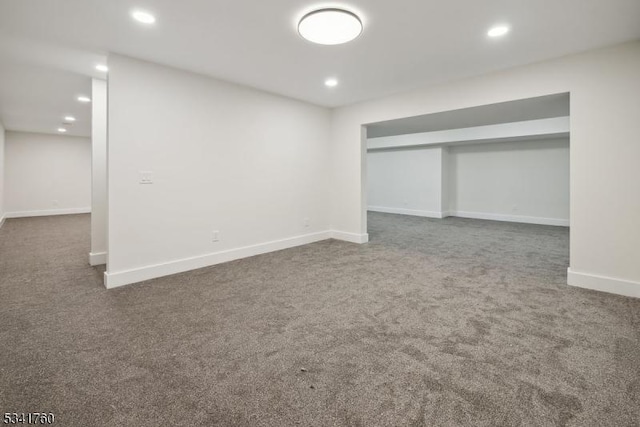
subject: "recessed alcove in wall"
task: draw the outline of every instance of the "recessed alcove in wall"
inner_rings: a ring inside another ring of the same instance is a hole
[[[365,200],[368,211],[372,211],[437,218],[443,218],[451,216],[561,226],[569,226],[569,94],[565,93],[401,119],[367,125],[366,182]]]

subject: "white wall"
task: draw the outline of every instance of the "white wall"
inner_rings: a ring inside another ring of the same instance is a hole
[[[331,114],[327,109],[170,68],[115,55],[109,57],[108,111],[108,269],[105,283],[111,287],[289,246],[329,238],[328,175],[328,144]],[[153,172],[153,184],[139,184],[140,171]],[[219,242],[213,242],[212,233],[219,230]]]
[[[4,176],[5,162],[5,129],[2,123],[0,123],[0,227],[3,225],[5,217],[4,200],[4,194],[5,180]]]
[[[441,157],[442,147],[399,149],[375,151],[369,151],[367,155],[368,189],[368,209],[373,211],[404,214],[433,217],[441,217]]]
[[[86,212],[90,212],[91,196],[91,146],[89,138],[7,131],[5,142],[5,216],[12,217],[49,215]]]
[[[91,217],[91,248],[89,256],[89,264],[94,265],[105,264],[107,248],[107,84],[105,80],[93,79],[92,84],[92,137],[91,141],[92,151]]]
[[[332,183],[332,222],[334,229],[354,233],[366,233],[365,151],[366,135],[362,131],[364,125],[381,121],[566,92],[571,93],[570,218],[570,283],[640,297],[640,264],[638,258],[640,203],[640,169],[637,164],[640,154],[640,145],[636,142],[640,131],[640,54],[640,41],[512,69],[337,109],[333,113],[331,145]]]
[[[449,210],[451,215],[478,218],[557,225],[569,225],[569,139],[557,140],[527,141],[456,146],[450,147],[449,170]]]
[[[569,225],[569,140],[565,139],[472,144],[443,147],[379,150],[370,150],[367,155],[368,190],[368,210],[373,211],[441,218],[448,216],[455,216],[554,225]]]

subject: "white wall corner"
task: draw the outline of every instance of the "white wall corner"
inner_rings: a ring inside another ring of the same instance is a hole
[[[368,233],[361,234],[345,232],[341,231],[334,230],[330,232],[331,234],[331,238],[338,240],[354,243],[361,244],[367,243],[369,241],[369,237]]]
[[[446,210],[448,210],[450,206],[450,162],[451,164],[449,148],[444,146],[439,149],[440,159],[440,195],[439,202],[440,218],[448,217]]]
[[[92,79],[92,119],[91,124],[92,128],[91,135],[91,208],[92,212],[91,219],[91,247],[90,252],[96,254],[107,253],[107,212],[108,208],[107,197],[107,111],[108,104],[107,95],[107,82],[100,79]],[[91,265],[106,264],[106,255],[105,260]]]
[[[56,209],[50,210],[24,211],[8,212],[5,214],[5,218],[18,218],[29,217],[50,216],[59,215],[82,214],[91,213],[91,207],[86,207],[84,208]]]
[[[92,266],[102,265],[106,264],[107,260],[107,253],[105,252],[94,253],[90,252],[89,255],[89,264]]]
[[[633,281],[574,271],[569,267],[567,271],[567,283],[569,286],[578,287],[631,297],[640,298],[640,282]]]
[[[195,257],[171,261],[164,263],[146,266],[122,271],[112,272],[107,271],[104,275],[104,282],[107,289],[113,288],[152,279],[184,272],[244,258],[304,245],[332,238],[332,232],[324,231],[254,245],[207,254]]]

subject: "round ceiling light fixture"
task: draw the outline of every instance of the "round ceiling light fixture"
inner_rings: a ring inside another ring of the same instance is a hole
[[[360,19],[356,14],[342,9],[334,8],[325,8],[309,12],[301,18],[298,24],[298,33],[305,39],[314,43],[325,45],[336,45],[346,43],[355,39],[363,32],[363,25]]]

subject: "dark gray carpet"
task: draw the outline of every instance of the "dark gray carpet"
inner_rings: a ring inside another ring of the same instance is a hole
[[[383,214],[370,214],[371,244],[363,245],[327,241],[108,291],[102,287],[102,270],[87,266],[89,219],[88,215],[8,220],[0,233],[0,412],[53,411],[62,426],[231,425],[280,426],[522,425],[627,426],[640,425],[640,300],[566,287],[565,279],[568,256],[568,229],[461,219],[432,220]]]

